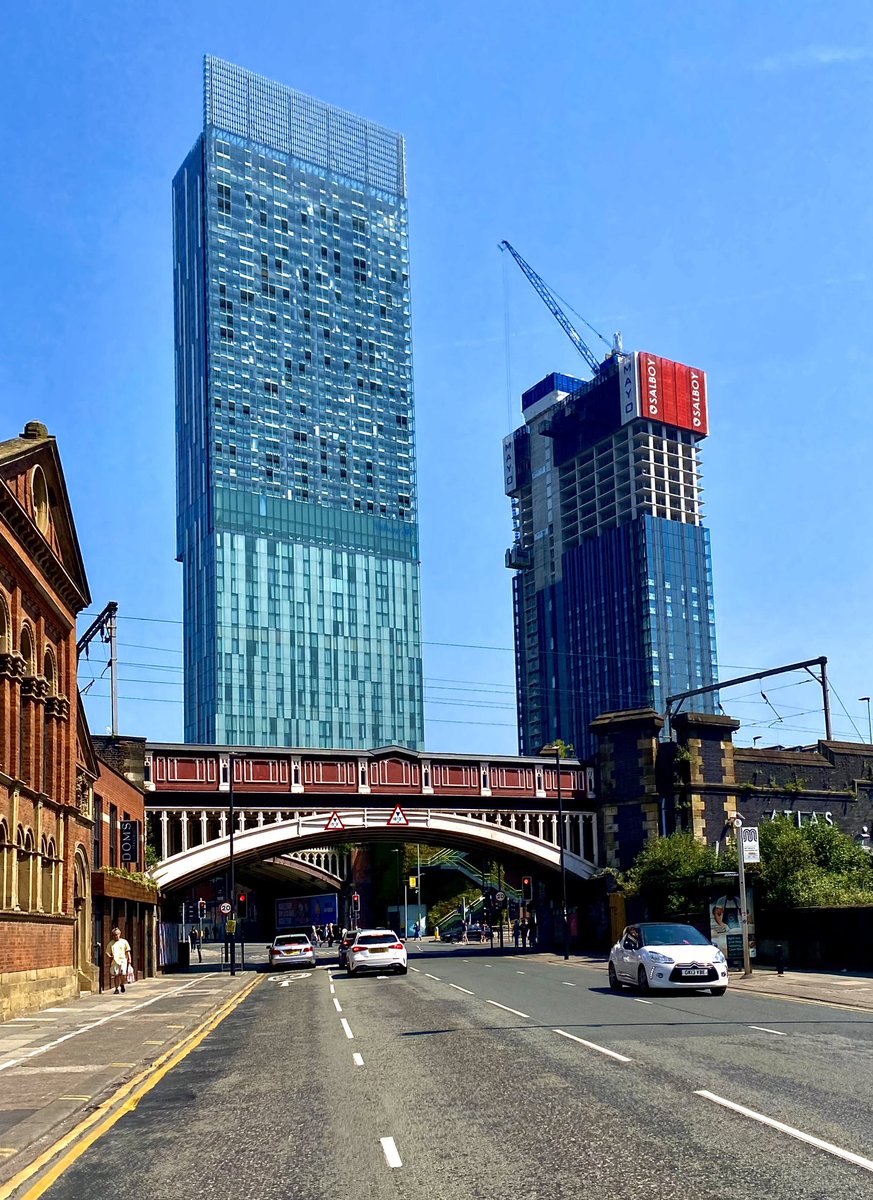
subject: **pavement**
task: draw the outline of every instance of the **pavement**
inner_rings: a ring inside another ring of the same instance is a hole
[[[21,1188],[34,1177],[34,1164],[61,1140],[81,1136],[80,1126],[98,1123],[152,1075],[157,1078],[173,1065],[172,1060],[181,1047],[196,1044],[262,977],[251,967],[231,976],[217,945],[203,948],[203,962],[184,971],[134,982],[123,993],[84,994],[76,1000],[0,1023],[0,1200],[21,1194]]]

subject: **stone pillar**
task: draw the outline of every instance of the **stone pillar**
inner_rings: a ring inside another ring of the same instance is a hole
[[[687,811],[687,826],[697,837],[711,842],[721,837],[729,813],[738,808],[732,735],[740,726],[740,722],[728,716],[693,712],[677,714],[672,721],[677,740],[674,753],[673,772],[677,782],[677,795],[682,796]]]
[[[601,840],[597,855],[604,864],[624,871],[630,867],[648,840],[659,834],[660,795],[656,773],[659,736],[665,719],[653,709],[645,708],[601,715],[589,727],[598,740],[596,760],[596,790],[600,815],[599,825]]]

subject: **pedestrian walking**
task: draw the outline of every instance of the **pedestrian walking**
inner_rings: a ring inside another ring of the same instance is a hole
[[[528,945],[530,949],[534,949],[536,941],[536,928],[533,922],[531,922],[528,931]]]
[[[124,993],[128,972],[132,970],[132,960],[130,944],[122,936],[119,928],[115,926],[112,930],[111,940],[106,953],[110,961],[110,977],[114,984],[114,994]]]
[[[520,928],[518,918],[513,921],[512,931],[515,949],[519,949]]]
[[[528,934],[528,926],[526,920],[522,920],[520,927],[521,948],[525,948]]]
[[[420,920],[416,920],[413,931],[413,937],[415,941],[421,943],[422,939],[421,934],[421,924]]]
[[[198,962],[202,963],[202,956],[200,931],[197,926],[192,926],[189,935],[189,939],[192,951],[196,950],[198,958]]]
[[[314,946],[319,947],[321,946],[321,941],[319,935],[318,929],[314,924],[311,928],[311,940]]]
[[[463,920],[461,926],[461,942],[464,944],[468,944],[468,924],[466,920]]]

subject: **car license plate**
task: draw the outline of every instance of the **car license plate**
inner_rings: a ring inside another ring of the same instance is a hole
[[[705,969],[691,968],[684,968],[681,974],[685,977],[705,977],[709,972]]]
[[[378,954],[387,952],[387,948],[374,948],[370,950],[370,954]]]

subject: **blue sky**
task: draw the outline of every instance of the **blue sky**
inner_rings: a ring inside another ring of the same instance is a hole
[[[703,444],[707,521],[712,533],[721,677],[824,654],[830,659],[837,736],[867,737],[867,708],[856,698],[873,693],[870,528],[871,391],[867,371],[873,299],[870,116],[873,100],[873,12],[866,4],[459,3],[294,4],[31,2],[6,13],[0,59],[4,186],[0,192],[5,302],[0,331],[0,438],[40,418],[58,438],[96,609],[112,598],[121,604],[121,728],[157,740],[181,739],[181,568],[174,560],[174,443],[170,180],[200,129],[202,55],[211,52],[404,132],[408,148],[428,747],[509,753],[516,750],[510,582],[502,557],[511,537],[509,504],[503,494],[500,445],[523,390],[552,369],[577,374],[585,366],[517,270],[496,248],[502,237],[512,241],[552,286],[606,335],[622,328],[626,345],[703,367],[709,375],[711,437]],[[725,709],[747,721],[737,740],[799,744],[822,732],[816,688],[785,678],[765,686],[772,711],[753,685],[722,695]],[[95,732],[108,723],[107,684],[97,679],[86,700]]]

